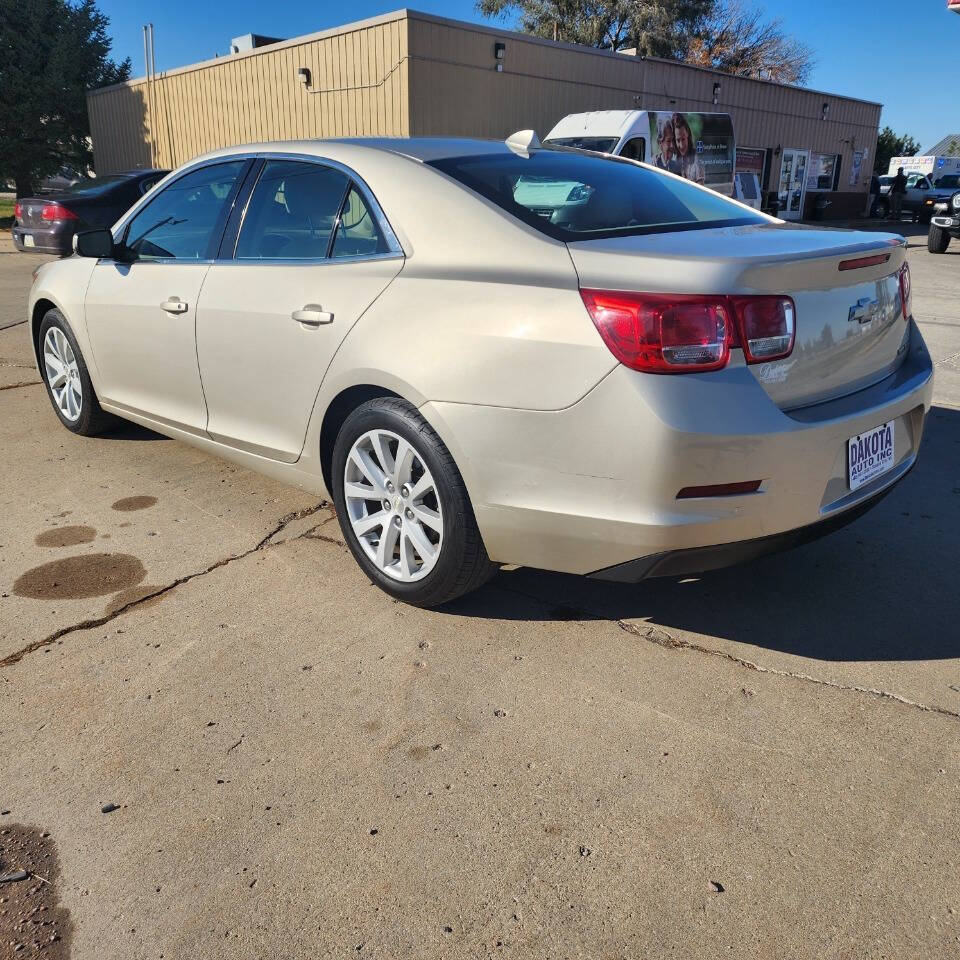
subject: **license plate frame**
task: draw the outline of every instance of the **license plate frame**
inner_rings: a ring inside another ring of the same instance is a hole
[[[27,234],[23,234],[21,239],[23,243],[24,247],[35,247],[35,239],[33,235]]]
[[[849,489],[855,491],[888,472],[895,466],[895,421],[889,421],[848,439],[847,444],[847,478]]]

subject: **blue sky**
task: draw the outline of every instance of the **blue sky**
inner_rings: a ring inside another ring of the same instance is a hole
[[[882,123],[914,136],[925,149],[949,133],[960,132],[955,89],[955,52],[960,44],[960,16],[946,11],[946,0],[921,0],[907,5],[900,0],[808,0],[804,4],[784,0],[758,0],[752,3],[769,17],[782,17],[786,30],[812,47],[818,60],[808,85],[823,90],[884,103]],[[311,0],[284,0],[280,3],[265,3],[261,0],[232,0],[228,3],[197,0],[166,0],[162,3],[122,0],[100,0],[99,7],[110,17],[115,56],[131,56],[135,76],[144,73],[141,25],[151,19],[155,26],[157,70],[170,69],[227,52],[231,37],[252,32],[290,38],[403,7],[403,0],[354,0],[349,4]],[[407,0],[411,8],[464,20],[481,20],[471,0]]]

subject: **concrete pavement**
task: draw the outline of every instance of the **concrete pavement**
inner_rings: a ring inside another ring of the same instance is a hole
[[[110,439],[82,440],[61,429],[39,385],[0,390],[0,812],[0,874],[6,870],[3,829],[47,831],[59,861],[60,955],[78,958],[443,957],[955,957],[960,951],[956,856],[960,831],[960,605],[954,579],[960,520],[960,310],[955,306],[960,250],[933,258],[919,237],[910,239],[915,308],[937,364],[936,401],[919,465],[876,510],[831,538],[756,564],[686,580],[615,586],[526,570],[501,573],[485,590],[439,613],[394,604],[365,580],[346,552],[328,508],[310,497],[133,426]],[[30,276],[26,257],[0,255],[0,325],[16,320]],[[35,380],[23,326],[0,331],[1,368]],[[0,956],[16,936],[0,903]]]

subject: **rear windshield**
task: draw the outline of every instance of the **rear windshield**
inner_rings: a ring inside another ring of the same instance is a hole
[[[84,180],[65,188],[63,192],[76,196],[92,197],[105,193],[119,184],[130,182],[131,177],[120,175],[98,177],[90,180]]]
[[[765,223],[766,219],[713,192],[637,164],[612,157],[601,157],[566,149],[538,149],[526,157],[511,153],[456,157],[432,161],[432,165],[548,236],[565,241]]]
[[[599,137],[582,136],[578,137],[552,138],[546,142],[550,145],[568,147],[604,153],[611,153],[618,142],[618,137]]]

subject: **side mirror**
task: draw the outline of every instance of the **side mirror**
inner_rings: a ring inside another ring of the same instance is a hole
[[[93,258],[110,258],[114,252],[114,243],[112,234],[109,229],[95,229],[79,232],[74,239],[74,249],[79,256]]]

